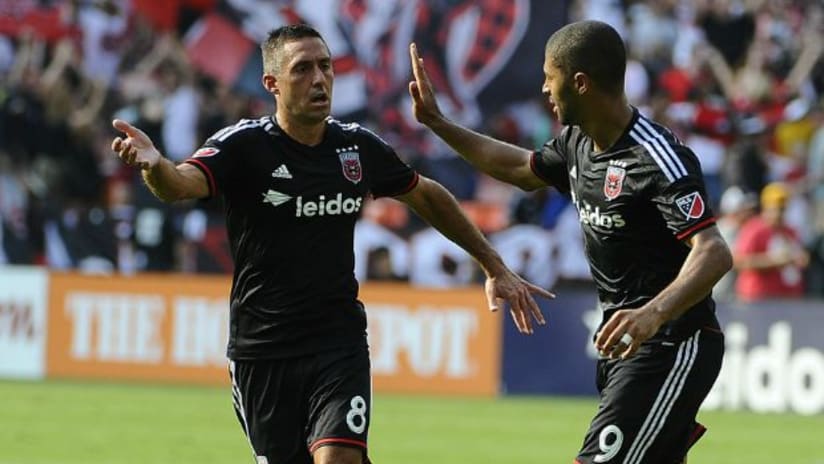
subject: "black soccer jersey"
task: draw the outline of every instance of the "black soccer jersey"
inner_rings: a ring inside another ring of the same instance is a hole
[[[532,170],[549,184],[570,195],[578,212],[585,239],[585,249],[606,321],[616,309],[638,308],[649,301],[676,278],[690,250],[683,241],[696,232],[712,225],[716,221],[708,204],[699,163],[693,152],[679,141],[668,129],[644,117],[635,110],[627,130],[612,147],[595,154],[592,139],[575,126],[566,127],[562,133],[533,154]],[[704,326],[717,327],[712,299],[708,296],[678,319],[665,325],[655,338],[682,339]]]
[[[211,195],[221,195],[225,204],[228,235],[235,266],[231,295],[228,356],[234,359],[281,358],[365,343],[366,320],[363,305],[357,300],[358,286],[353,273],[354,262],[353,241],[354,226],[366,196],[394,196],[408,192],[417,184],[417,173],[404,164],[390,147],[374,134],[356,124],[345,124],[329,119],[322,143],[312,147],[297,142],[280,129],[271,116],[253,120],[243,120],[214,134],[187,162],[201,169],[208,179]]]

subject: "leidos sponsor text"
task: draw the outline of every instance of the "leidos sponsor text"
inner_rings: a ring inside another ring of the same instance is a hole
[[[625,226],[626,222],[620,213],[609,214],[601,211],[600,207],[597,206],[593,209],[587,202],[582,202],[584,207],[578,206],[579,214],[579,219],[581,223],[608,229],[621,228]],[[576,207],[578,204],[576,201]]]
[[[307,216],[305,217],[330,215],[351,214],[358,212],[362,204],[362,198],[344,198],[342,194],[338,193],[335,197],[328,199],[324,195],[320,195],[317,201],[304,200],[302,196],[297,197],[296,202],[296,217]]]
[[[766,344],[748,347],[750,332],[746,325],[734,322],[725,326],[726,338],[726,352],[721,373],[713,389],[703,405],[708,409],[748,409],[758,412],[792,412],[811,415],[824,412],[824,353],[816,348],[800,347],[793,349],[793,328],[788,322],[775,322],[769,327]]]

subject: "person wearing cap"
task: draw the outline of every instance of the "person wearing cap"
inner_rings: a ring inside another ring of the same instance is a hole
[[[804,291],[803,272],[809,262],[809,256],[803,247],[796,231],[784,222],[784,212],[790,197],[790,192],[784,184],[775,182],[765,186],[760,195],[761,213],[747,221],[742,227],[734,247],[734,260],[735,268],[739,273],[736,284],[736,294],[741,301],[756,301],[773,298],[800,297]]]

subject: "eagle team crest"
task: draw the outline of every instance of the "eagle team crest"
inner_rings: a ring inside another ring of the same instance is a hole
[[[607,199],[608,200],[612,200],[618,197],[622,190],[623,182],[626,176],[626,171],[624,167],[617,165],[610,165],[607,169],[604,184],[604,193]]]
[[[362,168],[357,150],[357,146],[349,147],[339,150],[338,154],[342,167],[343,173],[345,178],[355,184],[359,183],[362,179]]]

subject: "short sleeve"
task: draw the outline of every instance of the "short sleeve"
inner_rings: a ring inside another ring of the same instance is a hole
[[[419,178],[417,172],[399,158],[394,149],[374,133],[362,127],[358,129],[359,143],[363,148],[361,152],[364,157],[369,183],[370,192],[375,197],[397,196],[407,193],[416,186]]]
[[[568,156],[567,149],[570,136],[570,129],[568,126],[559,136],[548,141],[538,150],[533,152],[530,162],[530,167],[535,174],[547,184],[555,187],[561,192],[566,193],[570,191],[570,187],[568,173]]]
[[[695,233],[714,224],[715,218],[707,195],[700,164],[697,158],[687,147],[674,147],[665,154],[658,153],[657,159],[662,163],[653,170],[650,181],[651,199],[662,216],[667,226],[679,240],[687,239]]]
[[[188,159],[183,162],[193,165],[203,172],[209,182],[209,197],[213,197],[224,190],[228,178],[232,169],[231,164],[233,159],[238,158],[231,155],[238,143],[238,131],[236,126],[229,126],[214,134]]]

